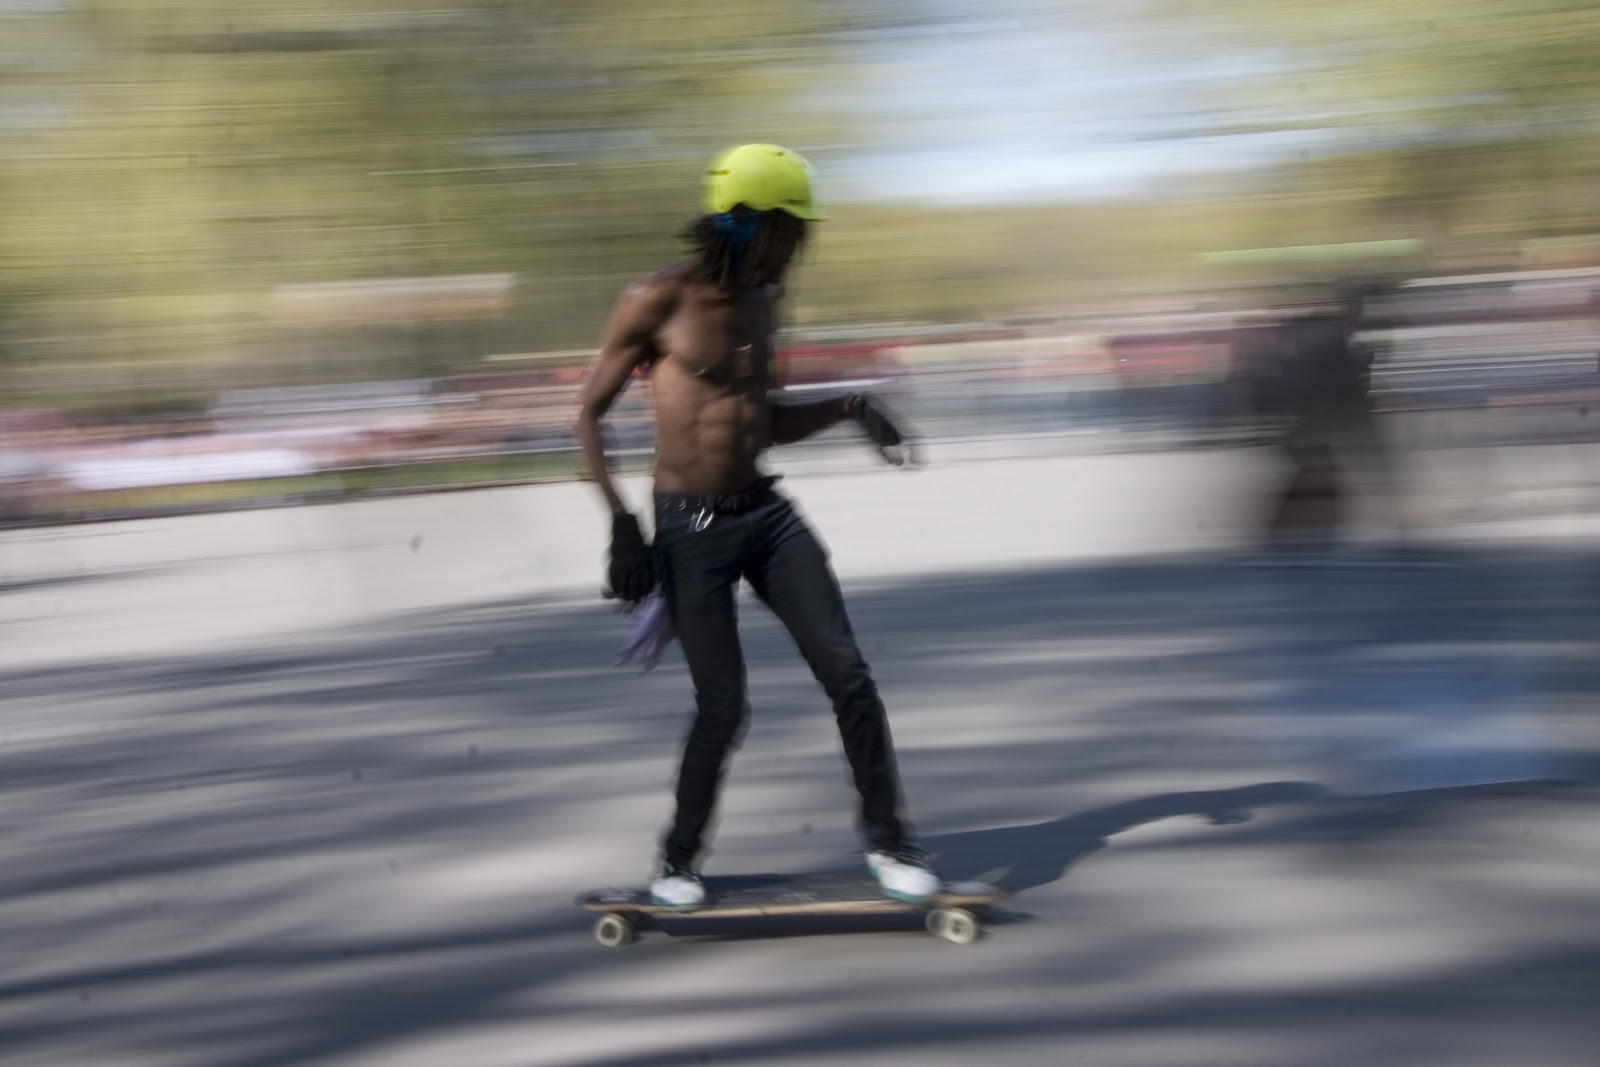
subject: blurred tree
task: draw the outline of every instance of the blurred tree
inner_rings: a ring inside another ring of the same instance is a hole
[[[270,0],[245,8],[186,0],[64,0],[0,14],[0,48],[14,73],[0,84],[0,142],[7,195],[0,202],[0,289],[24,318],[17,347],[31,373],[8,380],[9,391],[180,389],[193,392],[269,380],[430,373],[489,346],[519,349],[588,343],[617,286],[673,248],[673,233],[694,212],[700,163],[723,143],[768,138],[811,151],[838,138],[833,118],[808,95],[810,85],[849,77],[844,34],[859,22],[847,0],[795,4],[756,0],[733,6],[697,0],[656,7],[613,0],[462,0],[450,6],[416,0]],[[513,272],[520,284],[513,318],[451,329],[375,324],[313,334],[264,327],[269,292],[281,284],[489,272]],[[35,108],[24,125],[18,100]]]
[[[1461,234],[1488,227],[1513,232],[1594,229],[1600,209],[1594,181],[1600,162],[1595,116],[1600,113],[1600,69],[1593,60],[1600,43],[1600,9],[1585,0],[1413,0],[1400,4],[1367,0],[1319,5],[1302,0],[1241,0],[1223,5],[1201,0],[1162,0],[1155,9],[1166,34],[1185,48],[1238,54],[1240,71],[1209,100],[1215,121],[1206,133],[1299,130],[1316,134],[1301,163],[1285,171],[1302,205],[1338,209],[1359,203],[1366,217],[1399,229]]]

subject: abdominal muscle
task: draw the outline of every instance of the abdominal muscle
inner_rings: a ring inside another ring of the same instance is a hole
[[[651,377],[655,400],[656,432],[655,490],[659,491],[726,495],[746,488],[761,476],[756,462],[770,443],[770,409],[763,388],[756,382],[722,386],[691,375],[669,358],[659,363]]]

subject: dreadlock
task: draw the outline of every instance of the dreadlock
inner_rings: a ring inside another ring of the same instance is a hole
[[[699,217],[683,231],[682,236],[695,253],[701,280],[725,289],[732,289],[741,285],[763,286],[780,284],[788,266],[803,244],[806,234],[806,222],[782,211],[764,212],[756,226],[754,237],[743,251],[736,250],[711,216]]]

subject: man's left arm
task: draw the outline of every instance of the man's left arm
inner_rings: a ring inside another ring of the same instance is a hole
[[[804,403],[786,403],[772,402],[771,407],[771,424],[772,442],[776,445],[795,443],[828,429],[849,416],[849,406],[853,398],[848,396]]]
[[[883,402],[868,394],[851,394],[841,398],[801,404],[771,403],[772,440],[775,445],[800,441],[843,420],[854,421],[887,463],[900,467],[908,463],[920,465],[922,458],[909,433]]]

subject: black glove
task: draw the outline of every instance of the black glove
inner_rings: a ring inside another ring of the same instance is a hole
[[[636,517],[623,511],[613,516],[608,577],[609,589],[606,596],[622,600],[629,604],[636,604],[647,597],[656,584],[655,568],[651,550],[644,540]]]
[[[860,426],[866,435],[877,447],[882,458],[891,465],[900,466],[910,463],[916,466],[922,462],[920,451],[901,427],[891,410],[881,400],[868,394],[855,394],[849,398],[846,409],[848,416]]]

